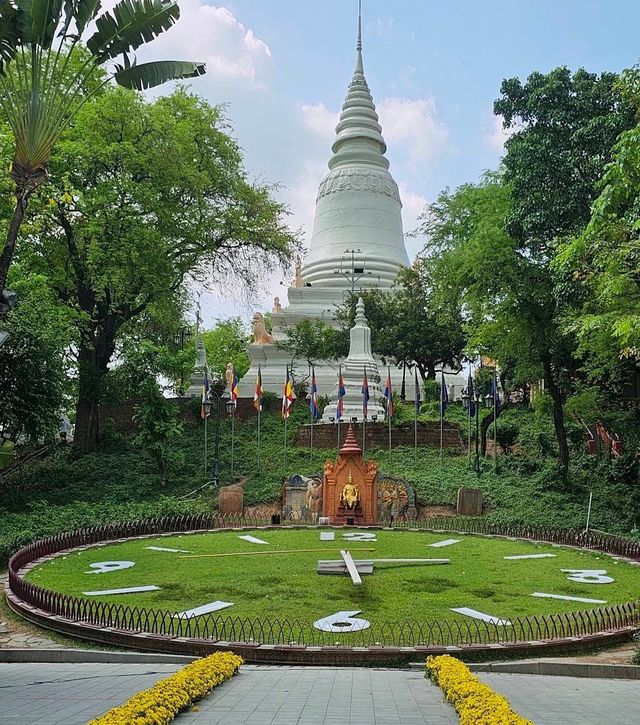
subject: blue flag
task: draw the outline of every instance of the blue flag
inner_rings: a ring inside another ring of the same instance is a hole
[[[468,378],[466,393],[469,397],[469,417],[475,417],[475,407],[474,392],[473,379],[470,370]]]
[[[446,408],[448,403],[448,394],[445,382],[444,374],[442,371],[441,376],[440,404],[440,416],[444,417],[446,412]]]
[[[370,397],[369,387],[366,366],[364,368],[364,375],[362,387],[362,399],[363,417],[366,418],[368,417],[368,404]]]
[[[315,373],[315,369],[312,365],[312,373],[310,391],[309,395],[310,401],[309,405],[312,418],[314,421],[318,419],[319,413],[317,402],[317,386]]]
[[[490,395],[494,405],[496,414],[500,412],[501,403],[498,391],[496,375],[494,372],[494,376],[492,380],[490,391]]]

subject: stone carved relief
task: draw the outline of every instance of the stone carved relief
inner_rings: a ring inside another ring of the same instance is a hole
[[[389,176],[374,171],[353,169],[340,169],[331,172],[320,185],[316,201],[329,194],[341,191],[369,191],[389,196],[401,203],[398,187],[394,180]]]
[[[303,476],[296,474],[285,482],[283,493],[283,504],[282,515],[285,520],[304,521],[316,523],[321,515],[323,506],[322,481],[321,476]]]
[[[415,492],[410,483],[403,479],[381,475],[377,488],[377,500],[378,522],[406,521],[416,518],[417,514],[415,503]]]

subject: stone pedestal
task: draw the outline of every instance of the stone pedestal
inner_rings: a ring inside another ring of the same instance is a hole
[[[365,462],[362,457],[362,451],[350,426],[345,442],[340,451],[337,461],[326,461],[324,468],[323,491],[323,516],[328,517],[332,525],[375,525],[377,518],[376,483],[377,475],[377,464],[372,461]]]
[[[475,488],[465,488],[463,487],[458,490],[457,501],[457,514],[461,516],[478,516],[482,514],[483,500],[482,490]]]
[[[243,515],[243,486],[238,484],[234,484],[220,488],[218,495],[218,510],[220,514],[227,515]]]

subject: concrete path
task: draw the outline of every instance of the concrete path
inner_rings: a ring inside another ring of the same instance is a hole
[[[626,680],[581,678],[556,676],[509,674],[475,673],[482,681],[507,698],[519,714],[530,719],[537,725],[628,725],[640,723],[640,682]]]
[[[197,705],[197,709],[180,714],[174,722],[219,725],[293,725],[425,725],[453,725],[459,721],[452,707],[443,701],[440,690],[429,683],[421,673],[411,671],[285,667],[262,667],[245,665],[237,676],[217,688]],[[81,725],[179,669],[178,665],[64,664],[0,664],[0,724],[5,725]]]
[[[127,699],[139,691],[149,688],[158,680],[168,676],[179,669],[182,665],[60,664],[0,664],[0,725],[81,725]]]
[[[379,669],[257,666],[246,665],[242,667],[240,674],[202,700],[198,705],[199,711],[182,713],[175,720],[176,725],[191,723],[202,725],[424,725],[453,725],[459,722],[452,706],[444,702],[440,689],[430,684],[421,672]]]

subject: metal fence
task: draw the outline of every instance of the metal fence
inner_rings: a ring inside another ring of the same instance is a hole
[[[67,549],[140,536],[225,528],[266,526],[268,521],[254,518],[198,515],[172,517],[109,525],[62,534],[36,542],[18,551],[9,562],[9,587],[14,594],[26,603],[50,614],[77,622],[134,633],[183,637],[222,642],[286,645],[366,647],[441,646],[523,642],[581,636],[636,626],[640,623],[640,608],[636,602],[589,610],[514,618],[509,626],[477,621],[438,620],[430,621],[373,621],[368,628],[353,632],[328,633],[316,629],[310,621],[273,618],[244,618],[212,614],[184,620],[172,612],[93,601],[48,590],[26,581],[18,574],[19,570],[38,559]],[[403,523],[393,528],[440,530],[537,540],[598,550],[640,560],[640,543],[611,535],[493,523],[473,518],[438,517]]]

